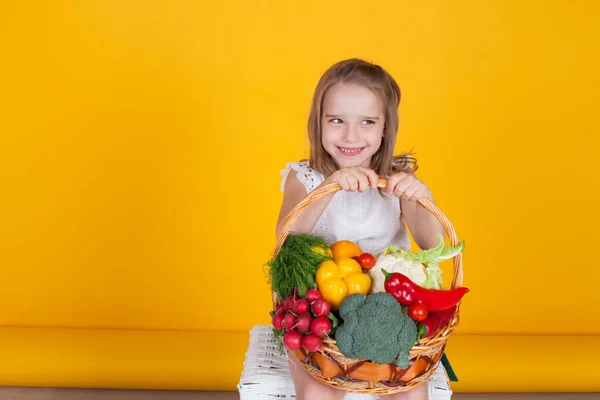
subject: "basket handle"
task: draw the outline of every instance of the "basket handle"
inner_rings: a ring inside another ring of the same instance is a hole
[[[340,185],[336,183],[331,183],[315,190],[307,194],[290,212],[285,218],[277,240],[273,256],[277,255],[290,232],[292,226],[304,209],[314,202],[324,197],[329,194],[334,193],[342,189]],[[444,228],[446,234],[450,240],[451,245],[455,246],[459,245],[459,241],[453,226],[449,220],[442,212],[433,201],[426,198],[422,198],[416,201],[431,213],[435,215]],[[453,264],[453,278],[451,287],[456,288],[462,286],[463,280],[462,251],[454,257]],[[379,178],[377,184],[377,188],[387,188],[388,183],[387,179]]]

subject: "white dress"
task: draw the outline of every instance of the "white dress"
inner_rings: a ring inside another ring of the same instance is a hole
[[[323,237],[328,245],[339,240],[348,240],[357,244],[363,251],[375,255],[383,251],[386,246],[393,245],[407,249],[410,249],[410,242],[405,225],[401,219],[400,203],[397,197],[384,198],[375,190],[369,190],[365,192],[348,192],[341,190],[336,192],[330,203],[318,221],[311,234]],[[309,193],[323,182],[325,176],[311,168],[308,161],[288,163],[282,172],[281,191],[283,192],[286,179],[292,169],[297,172],[297,177]]]

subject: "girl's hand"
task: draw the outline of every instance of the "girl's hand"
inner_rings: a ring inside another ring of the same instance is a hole
[[[334,183],[338,184],[346,191],[357,191],[362,192],[366,191],[370,188],[375,189],[377,188],[378,175],[374,170],[359,166],[354,167],[341,168],[325,179],[325,184]]]
[[[403,200],[412,201],[416,201],[421,198],[428,198],[432,200],[432,194],[429,188],[413,174],[404,172],[400,172],[391,176],[388,180],[388,185],[387,192],[396,196]]]

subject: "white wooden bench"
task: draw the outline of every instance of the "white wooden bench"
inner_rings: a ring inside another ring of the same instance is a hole
[[[273,339],[271,327],[266,325],[256,325],[250,332],[249,346],[247,351],[241,378],[238,384],[238,388],[240,395],[240,400],[282,400],[295,399],[295,393],[293,383],[289,371],[288,359],[277,350],[277,346]],[[429,381],[429,400],[450,400],[452,394],[444,368],[441,362]],[[377,399],[377,396],[347,393],[344,400],[366,400]]]

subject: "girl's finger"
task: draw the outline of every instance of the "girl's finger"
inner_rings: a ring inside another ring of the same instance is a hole
[[[428,187],[424,185],[422,185],[412,197],[412,200],[416,201],[422,198],[431,198],[431,193]]]
[[[340,185],[344,191],[349,191],[350,187],[346,175],[342,175],[344,176],[340,177],[339,182]]]
[[[371,185],[371,186],[373,189],[377,189],[377,186],[379,178],[378,174],[375,171],[371,170],[370,170],[367,175],[368,175]]]
[[[420,189],[420,185],[412,184],[404,191],[403,198],[404,199],[409,201],[416,200],[415,196],[418,196]]]
[[[394,191],[394,195],[400,198],[401,197],[403,196],[406,190],[410,185],[411,183],[410,179],[406,176],[404,176],[404,178],[400,180],[396,186]]]
[[[353,183],[356,182],[356,188],[353,190],[360,190],[360,177],[361,173],[357,166],[357,168],[350,169],[348,175],[349,182],[351,182],[351,187],[353,187]]]
[[[395,189],[400,179],[399,176],[395,175],[392,175],[388,180],[387,193],[390,195],[395,194]]]
[[[399,188],[398,185],[402,185],[400,187],[400,189],[402,193],[405,189],[410,179],[410,175],[405,172],[399,172],[391,176],[397,180],[396,189],[395,191],[394,189],[394,195],[397,195],[396,192]]]
[[[379,177],[377,173],[373,170],[369,168],[361,167],[361,170],[367,175],[370,185],[372,189],[376,189]]]
[[[370,187],[369,181],[369,177],[365,174],[362,174],[358,179],[358,185],[359,183],[358,189],[360,192],[364,192],[368,190]]]
[[[360,171],[357,175],[358,180],[359,184],[359,191],[363,192],[368,190],[370,186],[369,180],[370,180],[369,176],[364,171]]]
[[[356,176],[352,173],[347,174],[347,178],[349,186],[349,190],[352,191],[356,191],[358,188],[358,180]]]

